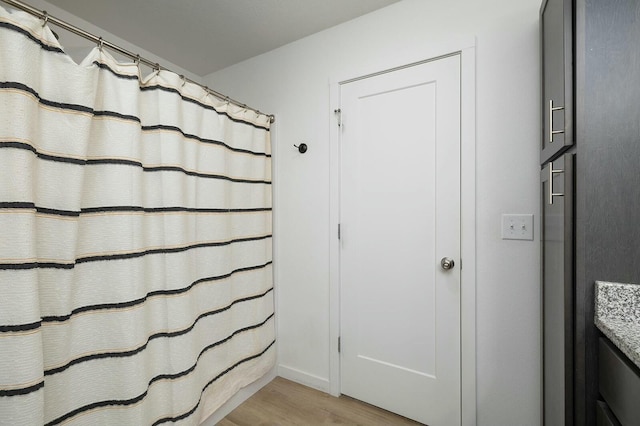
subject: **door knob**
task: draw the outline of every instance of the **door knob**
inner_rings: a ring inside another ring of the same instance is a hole
[[[454,260],[446,257],[445,257],[441,259],[441,265],[442,269],[447,270],[449,270],[453,268],[455,264]]]

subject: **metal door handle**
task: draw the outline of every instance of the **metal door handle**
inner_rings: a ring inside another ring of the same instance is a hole
[[[558,196],[564,196],[564,193],[554,193],[553,190],[553,180],[554,174],[564,173],[564,170],[554,170],[553,167],[553,163],[551,162],[549,166],[549,171],[550,169],[549,176],[549,204],[553,206],[553,197]]]
[[[560,106],[554,107],[553,104],[553,100],[549,99],[549,143],[553,143],[553,137],[555,134],[559,134],[564,133],[564,129],[562,130],[553,130],[553,112],[555,111],[564,110],[564,106]]]
[[[441,265],[442,269],[447,270],[449,270],[453,268],[455,264],[454,260],[446,257],[443,257],[441,260]]]

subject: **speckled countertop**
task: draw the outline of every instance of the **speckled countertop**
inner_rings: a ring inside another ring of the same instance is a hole
[[[595,291],[595,325],[640,369],[640,285],[603,282],[597,281]]]

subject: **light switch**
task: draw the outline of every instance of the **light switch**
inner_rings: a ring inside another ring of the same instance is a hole
[[[502,214],[502,239],[517,240],[533,240],[533,214]]]

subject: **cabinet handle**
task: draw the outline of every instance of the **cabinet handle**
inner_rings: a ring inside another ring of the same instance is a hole
[[[564,133],[564,130],[553,130],[553,112],[555,111],[564,110],[564,106],[558,106],[554,107],[553,104],[553,100],[549,99],[549,143],[553,143],[553,137],[555,134],[559,134]]]
[[[564,193],[554,193],[553,190],[553,178],[555,174],[564,173],[564,170],[560,169],[558,170],[554,170],[553,168],[553,164],[551,161],[549,168],[549,204],[553,206],[553,198],[557,196],[564,196]]]

